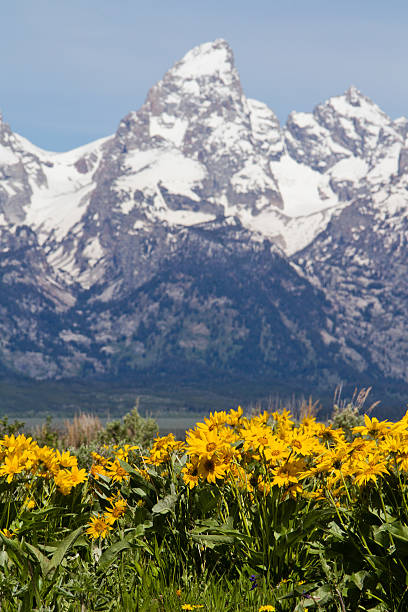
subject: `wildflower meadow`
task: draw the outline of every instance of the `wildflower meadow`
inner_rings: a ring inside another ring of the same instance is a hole
[[[24,433],[7,433],[0,440],[0,610],[82,611],[115,610],[168,612],[181,610],[226,611],[402,611],[408,609],[408,413],[398,422],[381,421],[366,415],[359,425],[347,428],[319,422],[310,414],[296,421],[289,411],[265,412],[247,418],[241,409],[213,413],[187,432],[183,441],[176,440],[173,434],[155,438],[150,445],[102,443],[92,449],[62,449],[43,444]]]

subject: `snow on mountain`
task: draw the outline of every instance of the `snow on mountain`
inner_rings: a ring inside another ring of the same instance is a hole
[[[312,113],[292,112],[283,129],[272,111],[265,104],[245,97],[230,47],[223,39],[195,47],[175,64],[149,92],[145,104],[122,120],[115,135],[66,153],[52,153],[41,150],[3,126],[0,142],[0,167],[13,168],[12,174],[0,181],[0,212],[8,223],[25,223],[37,231],[39,242],[49,244],[49,261],[72,276],[79,273],[81,254],[74,249],[82,248],[85,258],[96,243],[92,234],[89,242],[73,238],[93,217],[100,228],[112,209],[119,215],[136,217],[131,224],[134,230],[146,221],[189,226],[222,217],[236,216],[244,226],[260,232],[278,243],[289,256],[303,248],[325,227],[333,212],[355,198],[388,182],[401,166],[401,154],[408,123],[404,118],[392,122],[383,111],[354,87],[317,106]],[[98,252],[102,258],[104,250],[102,245]]]
[[[150,90],[145,105],[136,113],[130,113],[121,123],[100,174],[103,178],[110,174],[108,167],[119,163],[120,175],[113,177],[115,190],[135,188],[151,196],[154,191],[153,208],[157,207],[161,219],[166,206],[169,212],[169,223],[174,217],[173,213],[176,209],[197,211],[197,201],[202,202],[205,214],[220,215],[225,205],[236,211],[250,207],[256,212],[268,205],[282,206],[281,198],[270,170],[268,157],[260,149],[252,130],[250,106],[245,98],[233,60],[232,51],[224,41],[219,40],[193,49],[164,76],[162,80]],[[256,123],[257,136],[268,127],[276,129],[273,113],[260,105],[252,105],[252,118]],[[140,208],[140,197],[138,192],[136,205]],[[265,151],[271,156],[269,144]],[[143,155],[147,155],[145,165]],[[152,211],[150,201],[148,207]]]
[[[333,213],[340,210],[354,198],[370,194],[387,185],[408,166],[408,146],[404,146],[408,123],[404,118],[393,121],[377,106],[354,87],[318,105],[312,113],[292,112],[282,129],[273,111],[264,104],[244,96],[230,47],[222,39],[199,46],[188,52],[149,92],[145,103],[139,111],[130,113],[120,123],[116,134],[66,153],[53,153],[42,150],[11,131],[5,123],[0,122],[0,219],[5,224],[28,224],[37,234],[39,243],[45,245],[49,262],[68,279],[91,278],[82,259],[93,267],[110,252],[105,228],[114,218],[124,232],[139,232],[156,222],[189,227],[219,218],[236,217],[244,226],[273,240],[290,256],[302,249],[324,230]],[[99,266],[96,278],[100,278],[104,266]]]
[[[86,207],[90,192],[94,189],[95,185],[92,179],[93,172],[101,159],[103,147],[108,139],[104,138],[90,144],[65,153],[50,153],[40,150],[37,155],[43,169],[45,181],[40,185],[33,183],[31,201],[24,222],[37,231],[40,243],[45,242],[52,234],[59,242],[80,220]]]
[[[408,191],[408,118],[392,119],[354,87],[317,105],[312,112],[292,112],[283,127],[265,103],[245,98],[230,46],[221,39],[193,48],[152,87],[143,106],[122,119],[115,134],[66,153],[45,152],[14,132],[0,119],[0,287],[0,365],[35,376],[72,376],[84,371],[95,373],[130,372],[169,367],[214,367],[242,373],[242,363],[250,373],[252,362],[264,374],[326,376],[328,380],[339,372],[368,372],[408,381],[405,363],[408,297],[406,260]]]
[[[270,162],[274,161],[278,161],[284,152],[284,145],[279,122],[272,110],[268,108],[266,104],[252,99],[247,99],[247,103],[249,108],[252,136],[255,145],[261,154],[267,157]]]

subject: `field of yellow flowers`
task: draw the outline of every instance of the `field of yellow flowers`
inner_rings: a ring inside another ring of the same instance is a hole
[[[127,610],[166,611],[178,610],[283,611],[320,610],[403,611],[408,609],[408,413],[396,424],[364,416],[364,424],[345,430],[321,423],[309,415],[297,423],[288,411],[259,414],[248,419],[241,409],[214,413],[186,433],[185,441],[177,441],[172,434],[157,438],[148,450],[133,444],[102,446],[81,464],[73,451],[61,451],[40,444],[25,435],[5,435],[0,441],[0,598],[2,610]]]

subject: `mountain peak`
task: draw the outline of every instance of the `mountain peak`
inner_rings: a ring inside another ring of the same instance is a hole
[[[352,85],[345,91],[344,95],[348,103],[353,106],[358,107],[356,106],[361,106],[361,101],[363,100],[367,100],[359,90],[353,85]]]
[[[324,103],[318,105],[315,109],[314,114],[322,119],[324,115],[330,115],[334,114],[351,120],[352,118],[357,119],[364,124],[374,124],[380,126],[390,123],[390,119],[382,109],[375,104],[370,98],[366,96],[354,86],[352,85],[342,94],[330,98]],[[331,127],[327,124],[327,117],[323,122],[326,127]]]
[[[193,48],[167,71],[163,78],[150,89],[143,107],[135,113],[129,115],[121,122],[118,132],[119,136],[128,140],[127,148],[146,148],[147,144],[161,147],[165,141],[190,152],[198,146],[197,134],[201,134],[200,139],[200,149],[204,147],[203,139],[211,139],[214,132],[220,132],[228,125],[236,122],[245,124],[245,129],[249,128],[248,108],[243,94],[238,72],[235,67],[232,49],[224,39],[216,39]],[[209,149],[213,149],[213,143],[209,143]],[[242,135],[237,133],[238,139],[242,139]],[[157,136],[155,143],[150,141]],[[127,133],[131,134],[130,143]],[[219,137],[223,141],[225,136]]]
[[[191,50],[178,62],[174,66],[171,72],[184,79],[193,78],[197,78],[219,74],[230,73],[235,67],[232,49],[224,39],[216,39],[215,41],[205,43],[195,47]]]

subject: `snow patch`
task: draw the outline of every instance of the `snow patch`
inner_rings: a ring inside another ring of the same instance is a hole
[[[231,181],[231,185],[237,193],[246,193],[249,191],[262,191],[266,189],[270,189],[276,191],[277,187],[272,177],[267,175],[259,164],[256,159],[248,159],[245,163],[243,168],[232,176]]]
[[[0,144],[0,165],[11,165],[16,164],[20,161],[16,154],[8,147],[3,146],[5,145]]]
[[[201,212],[197,211],[177,210],[168,210],[159,212],[158,217],[162,220],[167,222],[171,225],[176,224],[174,225],[192,226],[200,223],[207,222],[215,220],[215,215]]]
[[[87,258],[90,265],[93,266],[100,259],[104,256],[104,251],[101,245],[98,237],[96,236],[87,244],[83,251],[83,255]]]
[[[108,139],[104,138],[66,153],[49,153],[39,150],[42,156],[42,169],[46,176],[47,184],[39,187],[34,179],[29,182],[33,192],[30,206],[27,211],[25,223],[39,230],[39,236],[40,242],[44,242],[53,231],[56,239],[61,240],[80,220],[85,211],[91,191],[96,187],[89,173],[83,174],[78,172],[75,163],[87,154],[94,154],[99,162],[102,154],[102,147]],[[33,144],[31,148],[37,149]]]
[[[375,104],[370,100],[364,96],[353,87],[354,96],[353,98],[357,103],[357,96],[358,98],[358,104],[355,103],[351,104],[346,94],[330,98],[328,102],[337,113],[346,117],[357,118],[363,121],[364,125],[370,123],[384,125],[388,124],[390,121],[389,117]]]
[[[367,175],[368,169],[368,165],[366,161],[362,159],[357,157],[352,156],[347,158],[340,161],[331,168],[330,173],[333,177],[339,180],[358,181]]]
[[[229,72],[232,68],[230,59],[231,53],[225,41],[217,40],[214,42],[205,43],[196,47],[187,53],[181,61],[176,64],[172,71],[180,77],[184,79],[193,78],[195,79],[216,73],[222,73]]]
[[[329,178],[314,170],[304,164],[299,163],[286,154],[279,161],[270,163],[271,171],[277,182],[284,204],[283,213],[290,217],[306,216],[326,209],[338,203],[338,198],[333,192],[329,185]]]
[[[188,124],[188,120],[181,119],[167,114],[168,113],[163,113],[159,116],[151,116],[149,129],[150,131],[150,137],[159,136],[173,143],[177,147],[181,147]]]
[[[75,333],[68,330],[63,330],[59,333],[59,337],[65,342],[74,342],[82,344],[89,345],[91,341],[90,340],[89,338],[81,334]]]
[[[125,157],[126,174],[118,178],[115,182],[115,186],[120,189],[147,190],[151,195],[156,193],[159,185],[172,193],[187,197],[195,201],[200,200],[193,189],[199,186],[207,174],[205,167],[197,161],[184,157],[181,152],[176,149],[162,151],[154,149],[146,151],[133,151]]]
[[[314,129],[316,125],[316,121],[311,113],[299,112],[295,112],[297,113],[292,113],[292,115],[294,119],[297,126],[302,129],[310,128]]]

